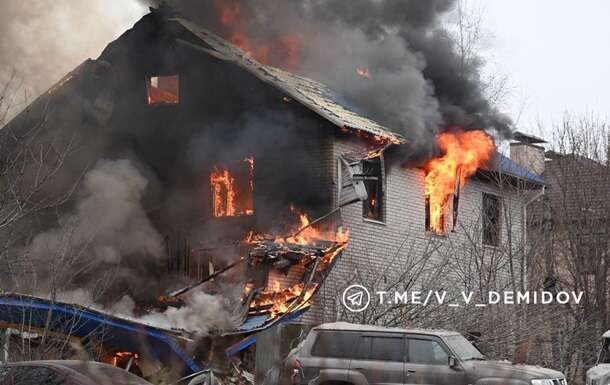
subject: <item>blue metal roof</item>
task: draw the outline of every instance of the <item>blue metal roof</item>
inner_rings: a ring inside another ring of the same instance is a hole
[[[501,172],[501,173],[510,175],[536,184],[544,185],[544,179],[539,175],[521,166],[514,161],[498,152],[497,151],[494,157],[491,162],[489,169],[489,171]]]
[[[0,321],[13,325],[43,329],[49,319],[49,328],[53,332],[80,337],[94,337],[108,347],[114,349],[152,355],[158,360],[171,366],[178,362],[183,362],[186,369],[192,373],[202,370],[179,345],[179,335],[172,336],[170,332],[150,326],[115,317],[75,305],[66,304],[33,297],[10,294],[0,295]]]

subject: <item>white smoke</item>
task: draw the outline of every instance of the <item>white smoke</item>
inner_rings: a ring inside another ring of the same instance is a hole
[[[82,188],[73,211],[61,217],[58,226],[36,236],[33,240],[29,251],[34,258],[39,260],[56,256],[68,250],[73,253],[79,253],[84,249],[88,258],[96,258],[97,262],[118,263],[123,256],[140,255],[157,258],[163,255],[163,238],[155,229],[146,214],[141,202],[147,186],[148,182],[129,160],[101,160],[84,177]]]
[[[182,329],[196,334],[200,336],[206,336],[215,331],[230,330],[234,329],[238,325],[230,309],[230,301],[225,297],[219,294],[211,295],[201,291],[191,294],[186,298],[185,305],[179,308],[174,307],[170,307],[163,313],[157,312],[141,317],[141,321],[165,328]]]
[[[169,329],[184,330],[195,334],[200,337],[205,337],[216,331],[234,330],[238,324],[231,310],[231,301],[226,297],[220,294],[212,295],[200,291],[192,293],[185,298],[185,305],[179,308],[170,306],[163,312],[157,311],[141,316],[136,315],[136,308],[134,300],[130,296],[126,295],[110,306],[105,307],[95,301],[90,291],[83,289],[58,292],[56,297],[57,301],[86,307],[114,315],[114,316],[160,328]],[[49,298],[48,294],[38,295]]]
[[[30,96],[35,96],[47,89],[75,67],[88,58],[97,58],[108,42],[116,38],[147,12],[147,7],[135,1],[75,0],[38,0],[34,1],[2,0],[2,9],[0,16],[0,84],[6,82],[11,75],[15,75]]]

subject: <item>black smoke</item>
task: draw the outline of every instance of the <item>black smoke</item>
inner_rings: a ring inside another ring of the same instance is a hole
[[[453,128],[493,130],[502,137],[510,137],[512,121],[492,105],[485,94],[485,84],[481,76],[484,60],[475,54],[471,57],[463,57],[453,35],[445,26],[445,20],[456,6],[456,0],[381,0],[377,1],[363,0],[344,1],[340,0],[277,1],[267,0],[252,2],[233,0],[170,0],[167,4],[229,40],[241,33],[248,37],[249,47],[266,47],[271,51],[268,57],[269,63],[312,78],[328,85],[337,92],[336,97],[350,107],[400,133],[411,142],[410,150],[422,154],[431,153],[435,147],[435,135],[440,131]],[[296,39],[298,52],[297,58],[280,43],[285,36]],[[363,78],[356,73],[357,68],[368,69],[371,78]]]

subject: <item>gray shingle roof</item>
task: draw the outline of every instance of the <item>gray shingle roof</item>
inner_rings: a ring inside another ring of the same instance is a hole
[[[197,37],[211,49],[205,51],[217,58],[233,62],[261,80],[279,89],[292,98],[339,127],[360,130],[372,135],[380,140],[392,142],[396,144],[402,143],[406,140],[398,134],[370,119],[362,116],[355,112],[350,110],[336,101],[331,90],[326,86],[313,80],[303,77],[260,63],[240,49],[195,23],[180,17],[169,19],[178,23]]]

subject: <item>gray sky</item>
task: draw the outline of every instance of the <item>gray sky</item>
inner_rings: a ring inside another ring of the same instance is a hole
[[[546,124],[559,121],[566,111],[575,114],[595,113],[607,117],[610,95],[610,1],[600,0],[571,1],[567,0],[488,0],[483,5],[485,16],[485,27],[491,35],[488,50],[493,62],[487,70],[498,69],[508,75],[512,88],[505,107],[507,113],[518,120],[518,129],[537,134],[536,124],[539,120]],[[479,0],[466,0],[474,2]]]

